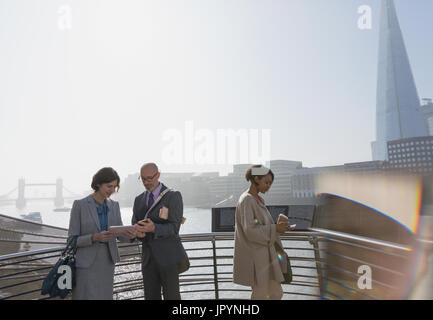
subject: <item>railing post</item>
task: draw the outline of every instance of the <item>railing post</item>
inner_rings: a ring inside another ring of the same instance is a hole
[[[219,300],[219,296],[218,277],[217,261],[216,252],[216,241],[214,237],[212,239],[213,257],[214,278],[215,297],[216,300]]]
[[[318,243],[318,239],[317,237],[313,237],[308,241],[313,245],[314,251],[314,255],[316,263],[316,266],[318,278],[320,293],[321,298],[323,298],[324,294],[323,272],[322,269],[319,247]]]

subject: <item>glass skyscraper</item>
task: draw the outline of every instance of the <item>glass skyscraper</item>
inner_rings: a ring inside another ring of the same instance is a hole
[[[387,149],[387,143],[391,141],[408,138],[428,136],[426,125],[421,110],[420,101],[413,76],[407,53],[398,20],[395,7],[393,0],[382,0],[380,23],[379,50],[376,109],[376,141],[372,142],[372,148],[373,160],[389,160]]]

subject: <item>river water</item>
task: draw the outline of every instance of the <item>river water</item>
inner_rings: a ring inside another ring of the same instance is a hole
[[[65,228],[69,228],[69,222],[70,212],[58,212],[52,211],[55,209],[53,203],[49,201],[33,202],[24,209],[17,209],[15,205],[1,206],[0,209],[0,214],[2,214],[22,219],[24,215],[26,215],[32,212],[40,212],[42,219],[42,223],[48,225]],[[181,234],[202,233],[206,233],[211,232],[211,209],[188,208],[184,208],[184,216],[186,220],[182,226],[180,232]],[[122,207],[121,212],[122,220],[124,225],[128,225],[131,223],[132,213],[132,207]],[[72,202],[65,203],[66,208],[72,208]]]

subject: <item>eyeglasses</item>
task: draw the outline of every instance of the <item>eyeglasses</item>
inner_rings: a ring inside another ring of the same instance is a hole
[[[139,176],[138,179],[140,181],[146,182],[147,181],[151,181],[155,178],[158,173],[157,171],[153,176],[149,177],[143,177]]]

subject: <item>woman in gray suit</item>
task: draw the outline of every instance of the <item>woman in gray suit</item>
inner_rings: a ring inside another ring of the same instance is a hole
[[[113,201],[108,198],[119,189],[120,178],[114,169],[107,167],[99,170],[93,177],[91,187],[95,192],[83,199],[74,201],[70,217],[69,231],[68,236],[77,236],[76,269],[75,279],[76,284],[72,291],[72,299],[77,300],[112,300],[113,296],[113,284],[115,263],[120,260],[116,240],[115,234],[108,231],[109,226],[123,226],[118,202]],[[124,229],[126,229],[122,236],[118,240],[125,241],[135,237],[134,227]]]

